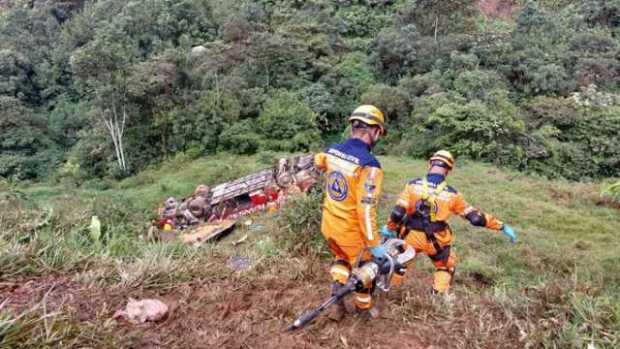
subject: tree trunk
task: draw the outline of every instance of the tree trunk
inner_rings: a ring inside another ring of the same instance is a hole
[[[124,151],[123,142],[123,136],[127,118],[126,107],[123,100],[122,111],[121,110],[122,115],[119,119],[116,103],[112,102],[112,108],[108,110],[109,112],[107,117],[105,112],[103,115],[103,121],[109,133],[113,143],[117,162],[119,168],[123,173],[127,173],[127,168]]]
[[[160,121],[161,121],[160,128],[160,150],[162,158],[167,159],[168,157],[168,123],[164,118],[163,113],[161,113],[159,117]]]

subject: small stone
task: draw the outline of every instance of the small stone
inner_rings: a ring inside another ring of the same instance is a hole
[[[229,268],[230,268],[234,271],[242,271],[247,270],[251,268],[252,264],[250,259],[246,257],[235,256],[231,256],[227,264]]]

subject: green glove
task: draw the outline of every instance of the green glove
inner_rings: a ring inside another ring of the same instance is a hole
[[[516,243],[517,241],[517,237],[515,231],[509,226],[505,224],[502,227],[502,234],[508,238],[512,243]]]

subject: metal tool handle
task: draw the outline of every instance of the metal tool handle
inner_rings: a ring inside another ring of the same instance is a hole
[[[347,295],[355,290],[356,284],[356,280],[350,279],[348,283],[344,285],[335,292],[333,296],[328,299],[317,308],[310,312],[305,313],[297,319],[295,321],[292,325],[288,327],[286,331],[293,331],[302,328],[311,322],[317,317],[326,309],[343,298]]]

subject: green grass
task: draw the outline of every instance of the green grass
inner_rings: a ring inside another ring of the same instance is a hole
[[[453,224],[457,237],[457,247],[462,246],[463,259],[479,258],[485,260],[485,264],[496,265],[498,257],[512,259],[512,263],[525,264],[532,262],[547,261],[551,270],[561,269],[569,260],[577,268],[582,267],[590,271],[604,272],[595,268],[617,258],[620,248],[620,239],[615,238],[620,228],[617,209],[597,206],[599,184],[578,184],[569,182],[553,181],[530,177],[515,172],[502,170],[483,164],[468,162],[458,166],[456,170],[449,178],[449,183],[462,193],[469,203],[513,226],[519,235],[519,242],[515,247],[508,243],[500,236],[491,236],[489,231],[472,227],[458,218],[453,218]],[[424,175],[426,167],[425,162],[387,158],[382,160],[386,171],[386,192],[393,193],[400,191],[408,180]],[[529,273],[518,268],[510,268],[510,264],[502,263],[505,268],[527,277],[536,276],[538,268]],[[390,211],[390,203],[384,203],[383,218]],[[616,267],[603,273],[617,275],[620,268]],[[512,278],[519,275],[506,274],[505,278]]]
[[[68,274],[81,283],[111,287],[151,289],[168,288],[189,280],[227,277],[226,260],[233,255],[249,257],[257,268],[266,268],[292,258],[303,263],[318,257],[326,263],[329,257],[318,229],[318,196],[297,200],[286,209],[274,216],[257,216],[252,218],[258,229],[240,225],[233,234],[217,244],[209,244],[198,249],[175,244],[153,244],[143,240],[150,220],[155,217],[157,206],[168,196],[184,197],[199,183],[214,184],[236,178],[268,166],[270,156],[243,157],[221,154],[217,156],[192,161],[176,159],[119,182],[102,191],[40,184],[16,189],[24,195],[0,199],[0,281],[43,274]],[[462,161],[449,179],[450,184],[462,192],[469,203],[513,226],[520,237],[517,245],[510,244],[502,235],[472,227],[458,217],[451,222],[456,235],[455,249],[459,257],[457,291],[472,302],[464,310],[473,311],[489,299],[526,334],[532,347],[582,348],[590,342],[599,347],[613,348],[620,345],[620,251],[618,210],[598,204],[601,185],[546,180],[474,162]],[[398,194],[409,180],[425,175],[426,161],[389,157],[380,157],[385,171],[384,199],[380,204],[379,225],[384,223]],[[21,317],[0,316],[0,331],[17,334],[22,327],[35,332],[46,328],[39,309]],[[69,326],[64,335],[75,340],[105,340],[94,332],[98,325],[75,324],[60,315],[55,323]],[[97,215],[103,223],[103,236],[97,241],[89,234],[88,226],[92,215]],[[421,257],[416,268],[430,272],[433,266]],[[429,307],[428,311],[448,322],[451,315]],[[298,278],[311,278],[304,269],[293,269]],[[246,235],[246,242],[236,247],[231,244]],[[77,336],[82,326],[88,338]],[[24,343],[23,338],[12,335],[11,340]]]

